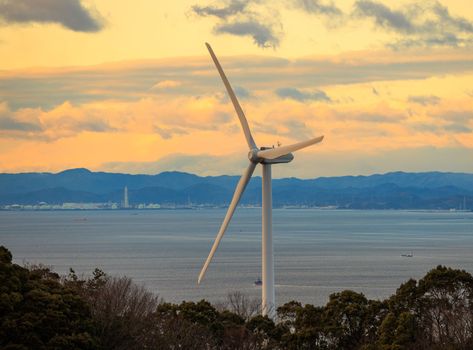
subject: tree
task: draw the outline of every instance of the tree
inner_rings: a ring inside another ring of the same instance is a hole
[[[368,301],[364,295],[351,291],[346,290],[342,292],[330,295],[330,299],[324,309],[323,316],[324,331],[328,339],[328,344],[331,348],[338,349],[356,349],[359,345],[363,343],[368,312]]]
[[[436,268],[428,272],[426,276],[419,281],[418,288],[421,295],[420,302],[420,316],[422,327],[428,332],[427,336],[430,343],[440,348],[446,348],[469,349],[473,348],[473,277],[467,272],[463,270],[457,270],[438,265]]]
[[[153,315],[159,302],[159,298],[142,286],[135,284],[129,277],[110,277],[99,269],[95,269],[92,278],[80,280],[72,269],[69,275],[64,279],[63,283],[76,291],[87,303],[91,309],[91,314],[94,320],[97,337],[101,348],[118,350],[123,349],[142,349],[142,342],[151,327]]]
[[[286,329],[281,338],[281,343],[284,349],[320,349],[326,347],[326,340],[323,331],[322,317],[323,313],[323,308],[308,304],[304,306],[299,302],[295,301],[291,301],[278,308],[278,315],[282,324]]]
[[[94,326],[89,307],[79,295],[71,289],[60,284],[58,275],[45,268],[29,270],[12,263],[12,254],[4,247],[0,245],[0,348],[10,349],[97,349],[97,339],[94,332]]]
[[[442,266],[438,266],[429,272],[418,282],[412,279],[403,284],[389,300],[389,313],[384,319],[379,329],[379,335],[378,344],[384,349],[473,349],[473,277],[466,271],[453,269]]]
[[[239,293],[232,293],[225,307],[217,308],[205,300],[176,304],[166,303],[127,277],[112,277],[97,268],[89,279],[79,278],[72,269],[68,276],[61,278],[49,268],[41,265],[22,267],[12,263],[12,254],[5,248],[0,246],[0,348],[13,350],[38,349],[98,349],[102,350],[139,349],[253,350],[264,349],[278,349],[299,350],[307,349],[408,350],[473,349],[473,278],[467,271],[438,266],[429,272],[418,282],[412,279],[402,284],[393,296],[383,301],[369,300],[362,294],[347,290],[330,295],[329,302],[324,306],[304,305],[294,300],[277,308],[278,322],[255,314],[256,302]]]

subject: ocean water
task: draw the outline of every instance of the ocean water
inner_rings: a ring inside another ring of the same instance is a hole
[[[90,274],[96,266],[113,275],[126,275],[158,294],[167,301],[175,302],[205,299],[215,302],[223,300],[229,292],[239,291],[253,297],[260,297],[261,289],[252,283],[261,275],[261,209],[239,207],[201,286],[197,286],[197,277],[225,214],[225,209],[131,211],[0,211],[0,243],[11,250],[17,263],[41,263],[52,266],[57,273],[67,273],[71,267],[81,274]],[[433,267],[440,264],[464,269],[473,274],[473,212],[368,211],[322,210],[304,209],[274,209],[273,216],[275,263],[276,299],[279,304],[292,300],[321,305],[326,303],[330,294],[348,289],[364,293],[368,298],[381,299],[390,296],[401,283],[410,278],[420,278]],[[410,258],[400,255],[412,252],[414,256]]]

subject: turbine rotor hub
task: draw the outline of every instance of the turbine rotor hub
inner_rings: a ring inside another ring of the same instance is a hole
[[[256,164],[261,162],[262,160],[261,158],[257,156],[257,152],[259,151],[256,147],[248,152],[248,158],[250,161],[251,162]]]

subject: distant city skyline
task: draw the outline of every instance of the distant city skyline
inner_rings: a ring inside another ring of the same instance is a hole
[[[473,172],[473,6],[462,0],[438,1],[307,0],[271,1],[232,0],[167,2],[163,1],[112,2],[104,0],[80,0],[45,1],[40,15],[33,2],[24,0],[5,0],[0,5],[0,53],[2,60],[0,79],[0,172],[58,171],[83,167],[96,171],[155,174],[164,171],[184,171],[202,175],[240,174],[247,161],[240,126],[205,48],[204,41],[211,43],[236,91],[259,145],[291,144],[299,139],[323,134],[326,138],[319,148],[298,153],[291,167],[279,166],[272,176],[310,178],[322,176],[363,175],[393,171],[434,171]]]

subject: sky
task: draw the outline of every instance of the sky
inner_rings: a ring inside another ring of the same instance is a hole
[[[142,0],[128,1],[104,0],[0,0],[0,172],[58,172],[66,169],[83,167],[96,171],[155,174],[164,171],[185,171],[202,175],[241,174],[246,167],[248,149],[235,112],[205,46],[205,41],[211,44],[238,96],[258,146],[285,145],[321,135],[325,136],[323,142],[296,153],[293,163],[275,166],[272,176],[310,178],[322,176],[363,175],[396,171],[430,171],[473,172],[473,7],[465,0],[419,1],[355,0],[221,0],[187,1]]]

